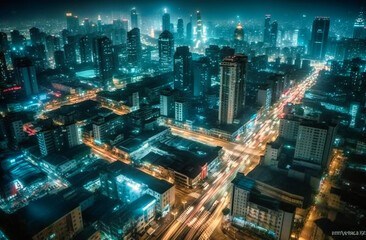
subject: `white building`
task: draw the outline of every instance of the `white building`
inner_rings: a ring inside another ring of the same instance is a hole
[[[187,119],[188,109],[188,103],[184,100],[176,100],[175,103],[175,120],[178,121],[183,122]]]

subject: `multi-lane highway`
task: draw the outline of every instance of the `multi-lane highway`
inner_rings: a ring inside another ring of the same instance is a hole
[[[284,106],[289,102],[295,103],[300,101],[303,97],[305,90],[314,84],[318,71],[316,71],[304,81],[292,88],[288,94],[282,97],[280,101],[259,118],[256,125],[253,130],[241,138],[241,143],[234,143],[202,134],[174,127],[171,127],[172,133],[187,138],[212,145],[222,146],[226,151],[226,161],[227,167],[218,174],[213,182],[192,205],[187,206],[186,210],[179,214],[178,216],[164,233],[151,238],[164,240],[177,239],[208,239],[221,220],[221,210],[227,205],[228,197],[228,192],[230,188],[230,183],[238,171],[246,173],[250,172],[259,162],[259,156],[264,153],[266,143],[274,140],[278,134],[279,122],[279,118]]]

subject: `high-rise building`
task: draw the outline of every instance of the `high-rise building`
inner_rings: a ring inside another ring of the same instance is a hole
[[[307,46],[308,44],[309,36],[308,38],[309,34],[309,29],[307,28],[300,28],[298,32],[297,43],[298,46]]]
[[[238,173],[234,180],[232,182],[233,187],[231,199],[231,213],[232,219],[235,224],[241,225],[245,222],[266,229],[266,233],[272,235],[273,239],[281,240],[290,239],[295,213],[296,207],[280,200],[263,194],[257,190],[256,186],[257,182],[255,180],[248,178],[242,173]]]
[[[309,48],[309,52],[311,57],[315,59],[324,59],[327,47],[329,29],[330,23],[330,19],[327,17],[316,17],[314,21],[313,22],[312,33]]]
[[[197,18],[197,24],[196,28],[197,38],[196,37],[197,41],[199,40],[202,40],[203,31],[203,27],[202,22],[201,15],[200,11],[198,11],[196,12]]]
[[[167,117],[171,117],[174,115],[175,101],[175,95],[174,90],[169,89],[165,89],[161,91],[160,96],[160,115],[163,116]]]
[[[93,50],[94,61],[96,69],[96,75],[100,77],[101,79],[105,80],[112,79],[114,67],[113,60],[112,41],[107,37],[106,36],[98,38],[94,39]]]
[[[183,40],[184,38],[184,23],[182,18],[179,18],[177,22],[177,39],[179,40]]]
[[[271,40],[271,36],[270,38],[271,32],[271,27],[270,23],[271,19],[271,15],[270,14],[266,14],[265,17],[264,27],[263,40],[264,44],[265,44],[269,45]]]
[[[197,61],[193,61],[192,67],[193,69],[193,95],[196,96],[202,96],[207,93],[211,86],[210,66],[210,62],[208,57],[202,57]]]
[[[245,105],[245,84],[246,74],[247,56],[241,55],[237,55],[233,56],[227,57],[221,62],[220,68],[221,68],[220,92],[219,97],[220,98],[219,105],[219,114],[218,119],[220,124],[232,124],[234,120],[243,109]]]
[[[139,28],[138,19],[138,14],[136,10],[136,8],[132,8],[131,13],[131,29],[138,28]]]
[[[272,47],[276,47],[277,41],[278,28],[278,24],[277,21],[275,21],[271,24],[270,37],[270,46]]]
[[[364,15],[363,11],[360,11],[360,12],[354,23],[353,30],[353,38],[355,38],[364,39],[366,36],[366,31],[365,27],[366,27],[364,16]]]
[[[78,16],[72,16],[74,15],[70,12],[67,12],[66,15],[67,30],[72,34],[74,34],[78,33],[79,29],[79,21]]]
[[[165,30],[161,35],[160,33],[158,45],[159,43],[159,59],[160,71],[163,72],[172,72],[173,70],[173,64],[174,44],[174,40],[173,36],[169,31]]]
[[[13,149],[17,149],[19,143],[26,139],[26,136],[24,131],[23,130],[23,122],[22,117],[18,114],[14,112],[9,112],[11,113],[7,113],[6,117],[4,119],[4,124],[9,143],[9,147]]]
[[[64,51],[58,50],[60,51],[55,51],[54,57],[55,61],[55,67],[57,68],[61,68],[65,67],[65,56]]]
[[[55,50],[55,36],[51,35],[47,35],[49,36],[46,36],[46,45],[47,55],[47,59],[49,60],[53,59]]]
[[[211,77],[215,78],[215,80],[217,80],[219,75],[219,65],[221,61],[220,56],[220,48],[216,45],[210,45],[209,47],[205,49],[205,55],[209,58],[210,64],[210,73]]]
[[[16,77],[18,83],[22,88],[23,91],[27,97],[38,94],[38,85],[35,68],[32,62],[29,58],[19,58],[15,60]]]
[[[137,28],[135,28],[133,29],[127,33],[127,43],[128,59],[128,63],[131,65],[129,66],[135,68],[140,66],[141,62],[142,52],[140,36],[140,30]]]
[[[192,63],[192,54],[189,50],[189,46],[183,46],[181,47],[177,47],[174,56],[174,89],[182,90],[182,91],[186,89],[190,86],[192,85],[192,71],[191,67]]]
[[[0,53],[0,88],[4,87],[6,85],[7,81],[7,68],[5,56],[3,52],[1,50]]]
[[[311,167],[316,166],[323,168],[327,167],[329,162],[334,141],[336,133],[337,126],[333,124],[320,124],[313,122],[302,121],[302,122],[299,126],[296,141],[296,145],[295,150],[294,159],[305,165],[307,164]]]
[[[43,156],[46,156],[51,153],[56,152],[70,148],[81,144],[81,140],[77,125],[76,123],[66,125],[58,126],[50,126],[36,133],[37,136],[38,144],[40,151]]]
[[[76,58],[76,52],[75,45],[71,43],[69,43],[64,45],[65,61],[66,66],[68,66],[70,68],[74,68],[74,67],[76,64],[77,59]]]
[[[192,41],[193,32],[192,19],[192,14],[190,17],[190,22],[187,23],[186,30],[186,38],[189,42]]]
[[[0,51],[4,52],[8,50],[9,48],[9,42],[7,36],[7,34],[3,32],[0,32]]]
[[[177,99],[179,100],[175,100],[175,120],[178,121],[183,122],[187,119],[188,111],[188,102],[186,100],[182,99]]]
[[[223,46],[221,50],[220,51],[220,55],[219,53],[220,59],[220,61],[223,61],[226,57],[231,56],[233,56],[235,53],[235,49],[232,48],[228,46]]]
[[[42,35],[40,31],[41,30],[35,27],[33,27],[29,30],[30,34],[30,37],[32,45],[42,44],[43,43],[42,40]]]
[[[11,37],[12,45],[17,48],[23,48],[26,44],[26,39],[23,35],[22,36],[18,30],[14,30],[10,32]]]
[[[167,30],[168,31],[170,32],[171,31],[170,24],[170,14],[166,12],[168,11],[165,8],[164,10],[164,14],[162,16],[162,30],[163,32]]]
[[[90,37],[90,35],[85,35],[79,39],[80,55],[81,63],[88,63],[92,62],[92,45]]]
[[[244,50],[244,31],[243,27],[240,22],[239,22],[234,32],[234,41],[235,51],[238,52],[243,52]]]

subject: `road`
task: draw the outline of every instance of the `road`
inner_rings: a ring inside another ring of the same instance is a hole
[[[180,214],[164,234],[152,238],[165,240],[178,239],[208,239],[221,219],[222,215],[214,211],[205,214],[204,209],[211,208],[215,201],[219,201],[223,194],[228,192],[231,185],[231,181],[235,176],[237,172],[242,171],[247,174],[259,163],[258,156],[263,154],[266,143],[274,140],[278,134],[279,124],[279,118],[285,105],[289,102],[299,102],[303,97],[305,90],[314,84],[318,71],[316,71],[303,82],[292,88],[288,95],[282,97],[279,103],[275,104],[268,112],[258,119],[255,128],[246,136],[242,136],[241,143],[234,143],[202,134],[174,127],[171,127],[173,133],[186,138],[212,145],[222,146],[228,153],[228,171],[221,172],[211,186],[196,201]],[[220,204],[218,209],[222,208],[222,204]],[[203,225],[205,230],[201,233]]]

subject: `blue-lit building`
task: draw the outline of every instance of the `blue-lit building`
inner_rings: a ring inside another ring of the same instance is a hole
[[[189,50],[189,46],[183,46],[181,47],[177,47],[174,56],[174,89],[180,90],[184,90],[190,87],[192,87],[192,54]]]
[[[103,170],[101,171],[100,175],[102,194],[112,199],[118,199],[126,203],[131,203],[146,194],[153,196],[156,202],[156,209],[159,214],[163,216],[169,212],[175,203],[175,189],[174,185],[166,181],[157,179],[131,166],[119,161],[116,161],[109,165]]]

